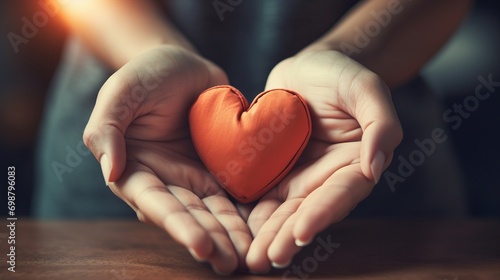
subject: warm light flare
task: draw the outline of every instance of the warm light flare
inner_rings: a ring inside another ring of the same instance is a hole
[[[72,28],[78,28],[79,25],[81,25],[82,19],[86,17],[90,14],[94,14],[99,11],[99,5],[102,4],[98,1],[92,0],[48,0],[53,7],[61,12],[61,16],[65,23],[69,25]]]

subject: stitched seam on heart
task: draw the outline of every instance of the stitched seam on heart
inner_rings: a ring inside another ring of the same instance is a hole
[[[249,109],[249,105],[248,101],[240,91],[234,87],[230,85],[219,85],[210,88],[202,92],[200,95],[217,88],[221,88],[228,89],[239,98],[241,103],[243,106],[244,111],[248,111]],[[240,119],[241,117],[241,115],[237,117]]]
[[[200,95],[217,88],[228,89],[239,98],[244,112],[248,112],[258,100],[266,94],[272,91],[284,91],[298,98],[305,111],[307,120],[307,135],[304,137],[300,146],[286,166],[272,180],[253,195],[248,197],[246,196],[238,196],[227,188],[223,188],[228,192],[237,200],[244,203],[252,201],[260,197],[272,187],[276,185],[279,180],[283,179],[291,170],[304,150],[312,133],[312,124],[309,109],[305,99],[297,93],[291,90],[283,89],[273,89],[263,92],[256,97],[249,107],[248,101],[239,90],[229,85],[218,85],[210,88],[202,92]],[[220,184],[218,177],[211,174],[214,179]],[[238,121],[240,121],[242,114],[238,115]],[[207,166],[204,161],[199,157],[205,166]],[[199,155],[199,152],[194,145],[195,150]]]
[[[188,116],[190,115],[193,106],[201,95],[208,92],[212,91],[212,90],[221,88],[224,89],[228,89],[230,90],[232,94],[234,94],[238,97],[243,108],[243,112],[247,112],[249,108],[249,104],[248,102],[242,93],[237,89],[232,86],[228,85],[217,85],[219,86],[214,86],[205,90],[201,93],[200,93],[198,97],[192,105],[189,111]],[[216,175],[213,174],[208,170],[206,162],[203,160],[201,156],[198,156],[198,158],[202,163],[205,168],[206,168],[210,175],[219,185],[223,186],[223,185],[219,180]],[[235,199],[239,200],[232,192],[227,189],[228,188],[223,187],[223,189],[231,194]],[[197,154],[199,155],[200,153],[194,142],[193,142],[193,146]],[[238,117],[238,122],[240,122],[242,114],[240,114],[236,117]],[[190,137],[192,137],[191,134],[191,126],[189,127],[190,133]]]
[[[296,92],[294,92],[294,91],[281,88],[277,88],[275,89],[271,89],[261,93],[260,94],[256,96],[254,100],[246,111],[249,111],[258,101],[258,100],[266,94],[272,91],[284,91],[296,97],[300,100],[302,104],[306,104],[305,112],[306,110],[308,117],[309,120],[310,118],[309,112],[306,101]]]
[[[228,85],[217,85],[219,86],[214,86],[203,91],[193,103],[190,108],[188,113],[188,117],[191,113],[191,111],[193,106],[197,101],[199,97],[203,94],[218,88],[228,89],[239,98],[242,106],[243,106],[244,112],[248,110],[249,105],[248,102],[242,93],[237,89],[232,86]],[[198,148],[194,144],[193,142],[193,146],[195,150],[198,155],[200,154]],[[205,167],[207,166],[207,165],[203,159],[199,156],[198,157]],[[239,115],[238,116],[238,122],[239,122],[241,118],[241,114]],[[191,127],[189,123],[190,136],[191,138]],[[218,181],[216,177],[214,178]]]
[[[297,93],[293,91],[284,89],[273,89],[262,93],[256,98],[248,110],[250,110],[253,105],[257,100],[262,95],[270,91],[279,90],[283,90],[294,95],[299,98],[300,102],[303,107],[307,117],[308,123],[308,133],[304,138],[300,147],[286,166],[276,177],[271,180],[271,182],[266,185],[257,192],[251,197],[242,197],[246,199],[235,198],[241,202],[248,202],[252,201],[261,196],[271,188],[275,186],[277,183],[276,181],[283,179],[282,177],[286,176],[293,167],[307,145],[309,139],[312,133],[312,123],[308,106],[305,100]],[[282,174],[285,173],[285,175]]]

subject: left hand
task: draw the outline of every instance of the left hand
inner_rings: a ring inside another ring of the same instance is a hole
[[[392,159],[393,151],[402,139],[402,130],[392,102],[389,89],[378,76],[357,62],[336,51],[311,51],[284,60],[273,69],[267,81],[266,89],[283,88],[294,90],[304,97],[310,107],[313,129],[310,141],[303,154],[290,174],[259,201],[250,213],[247,222],[254,237],[246,258],[246,263],[251,271],[261,273],[268,271],[272,267],[286,267],[301,247],[311,242],[316,235],[331,224],[340,221],[347,216],[360,201],[366,198]]]
[[[101,88],[95,106],[84,133],[84,141],[101,164],[105,179],[111,191],[134,209],[141,221],[156,225],[168,233],[191,253],[195,259],[209,262],[215,271],[221,274],[228,274],[245,265],[245,257],[252,239],[247,225],[223,190],[215,181],[198,157],[191,140],[188,123],[188,110],[200,93],[208,87],[228,83],[226,75],[218,66],[188,50],[173,45],[162,45],[145,52],[131,60],[111,76]]]

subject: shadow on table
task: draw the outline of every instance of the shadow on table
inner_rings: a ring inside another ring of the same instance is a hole
[[[268,275],[234,274],[225,279],[420,279],[453,280],[476,279],[500,279],[500,224],[498,220],[371,220],[350,218],[323,231],[314,241],[295,257],[290,266],[285,269],[272,271]],[[109,280],[170,279],[222,279],[214,273],[209,265],[196,262],[182,245],[178,244],[159,228],[141,224],[136,221],[36,221],[23,220],[16,222],[16,257],[17,265],[14,279],[105,279]]]
[[[461,276],[494,273],[495,277],[500,277],[500,241],[497,236],[500,228],[498,224],[491,223],[479,224],[473,227],[467,227],[463,221],[440,221],[426,222],[382,221],[352,220],[347,223],[342,223],[327,230],[318,236],[315,241],[298,254],[288,268],[283,270],[272,270],[271,275],[275,277],[280,275],[282,279],[314,279],[318,278],[329,279],[353,278],[386,279],[401,279],[410,275],[416,279],[432,276],[444,280],[465,279]],[[491,267],[496,267],[496,271],[491,271]],[[484,279],[495,279],[490,276]]]

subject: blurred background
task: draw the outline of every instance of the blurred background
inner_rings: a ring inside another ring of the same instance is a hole
[[[31,201],[34,184],[34,156],[40,120],[42,115],[47,91],[50,86],[52,76],[58,64],[67,33],[60,19],[51,16],[46,24],[39,28],[28,42],[20,42],[16,49],[11,45],[8,34],[12,32],[19,34],[25,23],[23,18],[31,18],[40,8],[36,1],[28,0],[0,1],[0,33],[2,37],[0,45],[0,167],[6,177],[7,166],[16,166],[16,216],[28,216],[32,214]],[[473,95],[480,75],[486,78],[491,74],[494,81],[500,81],[500,6],[497,0],[477,0],[472,11],[450,41],[422,71],[422,75],[431,87],[439,96],[444,108],[453,108],[453,104],[462,104],[467,96]],[[480,103],[478,109],[469,117],[464,119],[459,129],[451,130],[450,136],[464,174],[470,212],[469,215],[476,217],[500,217],[500,181],[497,176],[500,172],[500,87],[497,88],[488,99]],[[6,201],[6,185],[0,196],[1,201]],[[5,215],[7,207],[1,207],[0,215]],[[439,176],[438,169],[435,176]]]

